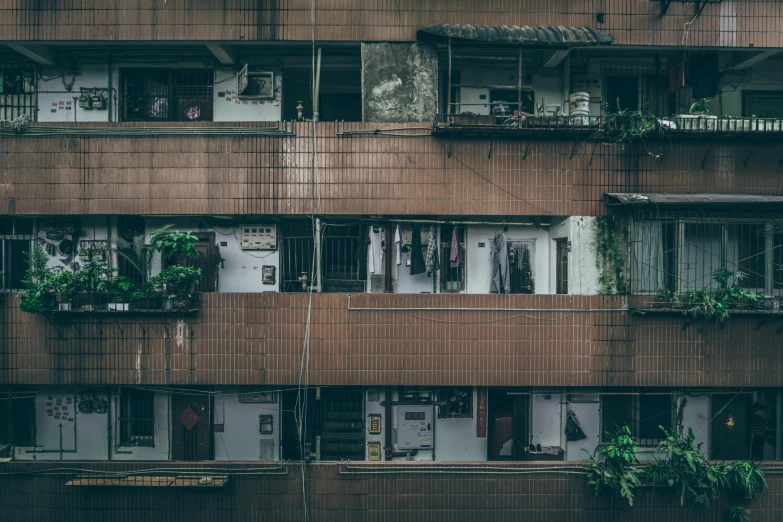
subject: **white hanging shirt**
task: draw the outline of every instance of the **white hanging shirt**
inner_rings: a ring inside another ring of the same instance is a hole
[[[394,241],[396,248],[396,264],[401,266],[401,247],[402,241],[399,224],[397,224],[396,228]]]
[[[370,226],[369,229],[369,237],[370,241],[369,250],[369,271],[371,275],[383,275],[385,274],[383,245],[384,231],[381,227],[377,233],[374,227]]]

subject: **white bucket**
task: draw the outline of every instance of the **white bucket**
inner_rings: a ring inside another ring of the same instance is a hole
[[[579,92],[569,95],[569,114],[572,116],[589,116],[589,106],[590,94],[586,92]]]

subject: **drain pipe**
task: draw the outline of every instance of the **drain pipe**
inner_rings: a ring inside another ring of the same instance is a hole
[[[386,461],[391,461],[393,457],[392,434],[392,387],[387,387],[384,392],[385,423],[384,427],[385,437],[385,446],[384,448]]]
[[[319,119],[319,106],[320,84],[321,63],[322,59],[322,49],[320,46],[317,50],[316,66],[315,75],[313,97],[313,121],[318,123]]]
[[[321,292],[323,287],[322,282],[321,247],[322,226],[320,218],[315,218],[315,225],[316,228],[315,233],[315,281],[316,285],[315,288],[316,292]]]

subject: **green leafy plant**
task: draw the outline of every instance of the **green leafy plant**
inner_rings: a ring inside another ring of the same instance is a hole
[[[193,288],[201,280],[202,270],[199,268],[189,267],[178,265],[173,265],[164,269],[158,274],[150,279],[149,286],[156,292],[173,297],[176,299],[184,299],[192,297]]]
[[[742,301],[753,303],[757,302],[763,295],[743,288],[739,283],[745,278],[745,274],[741,272],[734,273],[724,267],[713,272],[713,278],[719,288],[713,291],[705,289],[688,291],[686,295],[687,314],[693,317],[707,321],[713,320],[720,325],[730,317],[731,310],[736,308],[737,304]],[[733,276],[733,284],[728,287],[728,282]]]
[[[20,294],[20,309],[25,312],[30,313],[47,314],[52,312],[56,306],[55,288],[53,282],[57,275],[55,270],[47,266],[48,256],[40,244],[36,244],[29,256],[30,268],[27,272],[22,282],[25,288]]]
[[[152,245],[148,245],[145,240],[145,236],[142,234],[133,237],[132,241],[128,241],[120,237],[117,241],[116,253],[139,273],[142,286],[145,286],[151,275],[153,253],[157,250]]]
[[[680,305],[681,296],[680,292],[670,290],[662,289],[657,292],[655,298],[655,302],[660,306],[672,307],[676,307]]]
[[[686,497],[691,497],[694,505],[709,508],[719,496],[721,491],[725,486],[725,475],[709,463],[701,452],[701,444],[694,444],[695,437],[690,426],[687,435],[683,435],[674,430],[670,431],[661,426],[660,427],[666,437],[658,445],[656,451],[665,455],[663,460],[656,458],[654,463],[645,468],[644,475],[654,486],[668,488],[672,490],[680,499],[681,505],[684,505]]]
[[[631,433],[630,429],[627,425],[619,428],[614,434],[610,434],[610,442],[598,446],[592,455],[583,448],[588,455],[587,471],[588,485],[593,487],[595,494],[598,495],[603,492],[610,492],[627,500],[628,504],[632,506],[634,497],[633,491],[640,483],[639,473],[641,471],[633,466],[638,463],[636,455],[637,444]]]
[[[706,99],[702,99],[695,102],[690,106],[689,110],[689,114],[693,115],[697,113],[702,113],[707,115],[711,114],[709,106],[710,100]]]
[[[108,294],[110,302],[115,303],[122,303],[130,301],[137,289],[136,285],[126,277],[122,276],[115,276],[104,284],[106,293]]]
[[[733,522],[747,522],[751,520],[751,511],[743,506],[735,505],[731,505],[726,507],[729,511],[730,520]]]
[[[719,465],[726,478],[726,489],[732,496],[746,500],[750,500],[754,499],[756,495],[768,491],[768,486],[763,471],[754,461],[736,461]]]
[[[151,244],[157,252],[161,252],[167,261],[174,261],[178,259],[198,256],[198,252],[194,245],[198,241],[197,237],[188,232],[181,232],[178,230],[169,230],[172,225],[168,225],[152,233]]]

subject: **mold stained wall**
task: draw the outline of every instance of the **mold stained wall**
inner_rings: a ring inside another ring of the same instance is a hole
[[[432,122],[436,118],[438,103],[438,55],[434,46],[416,43],[412,44],[404,43],[362,43],[361,49],[362,67],[362,120],[368,122]]]
[[[120,63],[111,64],[111,93],[108,93],[109,83],[109,65],[105,63],[85,63],[81,65],[79,73],[74,76],[69,74],[63,75],[55,69],[49,71],[46,67],[38,79],[38,122],[116,122],[121,120],[121,68],[204,69],[203,62],[181,62],[162,65],[139,62]],[[282,117],[282,77],[275,73],[275,99],[265,100],[240,100],[236,98],[237,80],[236,71],[216,69],[214,73],[213,96],[213,121],[234,122],[269,121],[280,121]],[[106,97],[112,97],[105,110],[88,110],[77,107],[81,87],[107,89]],[[73,83],[70,91],[66,90],[66,84]]]

